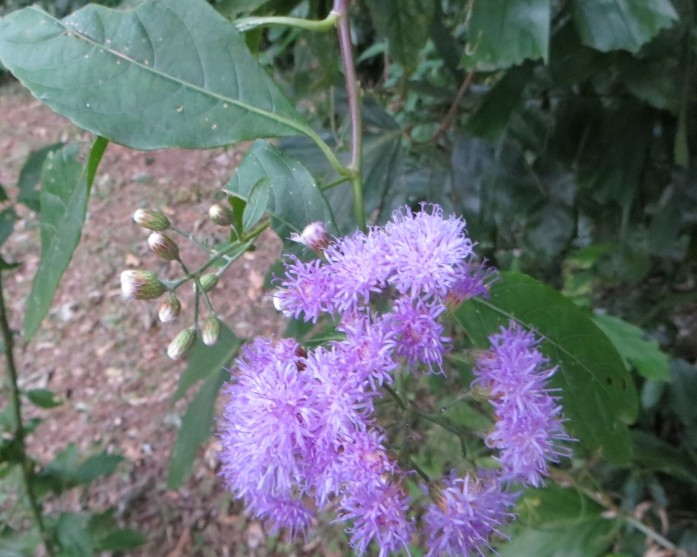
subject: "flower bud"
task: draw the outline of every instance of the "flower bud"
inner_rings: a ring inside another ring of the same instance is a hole
[[[329,236],[323,223],[321,222],[314,222],[309,224],[305,227],[300,235],[296,233],[292,233],[290,237],[291,240],[302,244],[316,252],[321,253],[327,248],[330,242]]]
[[[217,285],[219,278],[217,274],[213,273],[208,273],[203,275],[199,279],[199,283],[203,292],[209,292]],[[194,284],[194,288],[196,289],[197,284]]]
[[[181,303],[177,297],[173,294],[171,294],[167,300],[163,301],[159,309],[159,320],[164,323],[172,321],[179,316],[181,309]]]
[[[160,232],[152,232],[148,238],[148,244],[151,250],[161,257],[166,260],[179,260],[179,249],[177,244],[168,236]]]
[[[140,227],[150,230],[157,231],[163,231],[170,228],[170,222],[166,216],[161,212],[147,209],[139,209],[134,212],[133,219]]]
[[[217,225],[222,226],[230,226],[234,221],[234,215],[232,209],[228,206],[221,204],[216,204],[211,206],[209,210],[209,217],[212,222]]]
[[[180,331],[167,348],[167,354],[170,359],[177,360],[181,358],[192,346],[196,338],[196,329],[192,327]]]
[[[217,342],[220,331],[220,321],[214,316],[210,316],[205,322],[202,329],[202,342],[208,346],[213,346]]]
[[[142,300],[155,299],[162,295],[167,289],[166,287],[153,272],[138,270],[126,270],[121,273],[121,286],[123,297],[130,299],[140,299]]]

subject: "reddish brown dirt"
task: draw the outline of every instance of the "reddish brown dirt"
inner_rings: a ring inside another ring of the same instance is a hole
[[[223,239],[221,231],[207,221],[207,208],[220,197],[220,190],[241,158],[239,150],[180,151],[139,152],[110,144],[95,181],[82,238],[41,329],[27,346],[20,345],[17,356],[22,388],[49,388],[66,401],[61,407],[46,412],[25,406],[28,413],[45,419],[30,440],[31,454],[45,463],[71,442],[87,453],[108,449],[126,457],[114,475],[49,503],[53,509],[100,510],[114,505],[122,524],[140,528],[148,542],[131,556],[331,555],[317,540],[304,547],[290,546],[268,536],[260,524],[245,517],[237,503],[226,494],[217,475],[217,442],[213,438],[198,455],[191,480],[178,492],[166,489],[168,459],[186,401],[173,405],[169,402],[185,363],[168,361],[164,350],[173,336],[192,321],[191,299],[184,298],[185,310],[177,322],[163,325],[157,319],[157,302],[127,302],[120,296],[119,273],[126,268],[151,269],[168,278],[177,278],[177,266],[163,263],[147,249],[146,233],[133,223],[130,215],[139,207],[157,208],[167,213],[173,222],[203,239]],[[14,199],[18,174],[29,151],[56,141],[88,141],[92,138],[30,97],[17,85],[5,85],[0,91],[0,181]],[[265,273],[280,251],[280,241],[270,233],[263,237],[258,249],[234,264],[212,294],[216,308],[235,334],[245,337],[278,333],[282,325],[263,286]],[[22,266],[7,276],[6,294],[18,340],[28,292],[39,262],[40,248],[37,217],[23,207],[19,207],[21,219],[3,250],[4,259],[20,261]],[[179,242],[185,261],[201,261],[200,251],[184,240]]]

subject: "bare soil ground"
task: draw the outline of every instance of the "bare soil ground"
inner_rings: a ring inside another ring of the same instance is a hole
[[[65,400],[63,405],[49,412],[26,408],[45,420],[29,441],[32,455],[45,463],[71,442],[87,453],[106,448],[124,455],[126,460],[111,478],[93,483],[88,489],[71,492],[53,505],[70,510],[117,508],[122,524],[141,528],[148,542],[131,556],[289,555],[330,554],[316,541],[306,546],[290,546],[268,537],[261,525],[243,515],[240,506],[227,495],[217,475],[217,441],[212,439],[198,457],[191,480],[178,492],[166,489],[168,459],[184,404],[169,403],[185,363],[172,363],[164,354],[168,342],[191,321],[191,300],[184,299],[185,309],[178,322],[162,325],[157,319],[158,303],[124,301],[120,295],[119,274],[126,268],[147,268],[173,279],[177,271],[148,251],[145,232],[132,222],[132,212],[139,207],[162,209],[179,226],[209,239],[222,233],[207,221],[207,208],[220,198],[220,191],[242,156],[239,150],[181,151],[136,152],[117,145],[109,145],[95,182],[82,238],[48,315],[32,343],[18,348],[18,361],[23,388],[49,388]],[[0,180],[11,198],[16,197],[15,183],[27,155],[33,150],[57,141],[89,141],[91,137],[47,109],[14,83],[0,87]],[[259,334],[278,334],[283,327],[263,286],[265,273],[280,251],[280,241],[270,233],[263,237],[258,249],[233,265],[213,292],[214,305],[236,335],[249,338]],[[6,290],[14,327],[19,337],[27,296],[39,262],[40,248],[38,218],[21,206],[21,218],[3,251],[5,258],[22,262],[20,267],[8,276]],[[180,241],[184,261],[202,260],[195,248]]]

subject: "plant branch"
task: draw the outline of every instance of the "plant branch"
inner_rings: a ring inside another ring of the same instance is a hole
[[[366,224],[361,174],[362,156],[362,126],[359,93],[359,85],[355,69],[348,11],[349,0],[334,0],[334,5],[332,11],[339,15],[338,24],[338,35],[348,99],[348,105],[351,124],[351,157],[349,165],[354,201],[354,209],[357,225],[364,231]]]
[[[11,402],[13,410],[13,418],[15,422],[14,440],[16,444],[23,481],[28,502],[48,556],[55,555],[52,541],[44,523],[41,508],[33,488],[33,464],[27,456],[26,451],[26,433],[23,424],[21,398],[18,383],[18,377],[16,365],[14,359],[14,344],[13,335],[9,325],[9,321],[5,304],[2,279],[2,273],[0,270],[0,327],[5,346],[4,350],[11,394]]]
[[[238,32],[246,32],[262,26],[283,26],[292,27],[304,30],[324,32],[330,30],[335,24],[339,18],[339,14],[332,10],[323,20],[310,20],[299,18],[280,16],[250,17],[239,19],[234,24]]]
[[[450,127],[457,114],[459,106],[464,96],[470,85],[474,75],[474,68],[468,72],[456,94],[456,95],[446,115],[439,125],[431,140],[434,141],[438,139],[441,135],[447,131]]]

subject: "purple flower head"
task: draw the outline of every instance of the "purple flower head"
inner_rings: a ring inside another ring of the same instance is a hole
[[[327,267],[322,265],[320,260],[304,262],[293,256],[289,256],[284,263],[285,267],[285,278],[280,283],[280,289],[274,296],[274,303],[277,309],[287,316],[297,319],[303,314],[306,321],[316,322],[320,314],[330,312],[335,294],[334,280],[327,272]]]
[[[356,315],[343,321],[337,329],[346,334],[346,339],[334,344],[334,348],[341,361],[341,367],[361,384],[368,383],[371,391],[375,391],[383,384],[391,384],[393,380],[391,373],[397,366],[393,356],[396,345],[393,332],[379,316]]]
[[[562,412],[558,399],[547,386],[547,381],[557,368],[547,368],[548,360],[537,348],[539,342],[533,334],[512,323],[507,329],[501,328],[501,332],[488,337],[493,348],[478,358],[474,373],[477,377],[474,381],[490,392],[490,402],[496,413],[496,426],[486,439],[488,445],[499,450],[499,459],[505,478],[509,481],[518,481],[536,486],[540,485],[544,476],[548,475],[548,462],[557,462],[561,457],[570,456],[570,451],[558,443],[571,440],[564,430]]]
[[[288,499],[305,490],[305,456],[312,443],[321,410],[316,403],[315,384],[310,375],[299,371],[298,344],[289,340],[283,340],[275,346],[268,340],[258,339],[244,348],[237,365],[236,381],[227,387],[229,399],[225,409],[221,426],[222,462],[222,475],[233,493],[246,499],[250,505],[267,501],[269,496]]]
[[[484,551],[491,548],[490,541],[493,534],[500,534],[499,527],[509,522],[514,516],[510,511],[515,501],[515,495],[505,491],[496,477],[481,473],[476,476],[467,475],[463,478],[458,478],[453,472],[435,487],[431,489],[431,495],[435,502],[430,505],[424,517],[424,526],[427,536],[428,557],[438,557],[446,555],[453,557],[469,556],[475,554],[484,555]]]
[[[270,527],[272,533],[284,528],[288,529],[290,537],[293,538],[297,534],[305,535],[311,526],[314,515],[301,500],[271,496],[264,497],[256,497],[248,507],[248,510],[254,513],[256,517],[266,522]]]
[[[451,340],[443,335],[444,327],[438,320],[439,316],[446,310],[444,305],[434,302],[415,301],[405,297],[395,301],[391,312],[386,318],[391,329],[394,333],[397,345],[396,351],[399,356],[404,356],[409,366],[416,366],[423,362],[430,370],[442,373],[442,360],[446,345]]]
[[[384,557],[401,549],[407,549],[414,528],[413,521],[407,517],[409,506],[409,497],[399,485],[387,482],[383,485],[373,486],[362,483],[349,486],[340,501],[339,520],[352,522],[347,529],[351,545],[357,555],[363,555],[373,540],[377,546],[380,557]]]
[[[466,266],[466,271],[458,277],[447,295],[447,301],[450,306],[458,306],[466,300],[476,297],[488,298],[489,294],[489,286],[496,278],[497,273],[494,268],[486,266],[485,262],[478,264],[470,264]]]
[[[369,304],[371,294],[378,293],[384,288],[388,269],[386,265],[385,246],[382,235],[375,228],[367,235],[361,232],[357,232],[353,235],[338,239],[327,248],[324,254],[327,261],[327,271],[334,284],[333,305],[333,313],[350,313]]]
[[[391,270],[389,281],[400,293],[409,295],[413,298],[419,295],[434,296],[443,299],[466,269],[466,261],[473,255],[472,243],[465,233],[465,222],[460,218],[450,217],[444,219],[441,208],[437,205],[422,204],[421,211],[415,213],[407,207],[394,213],[392,220],[385,227],[385,241],[389,250],[387,257]]]

